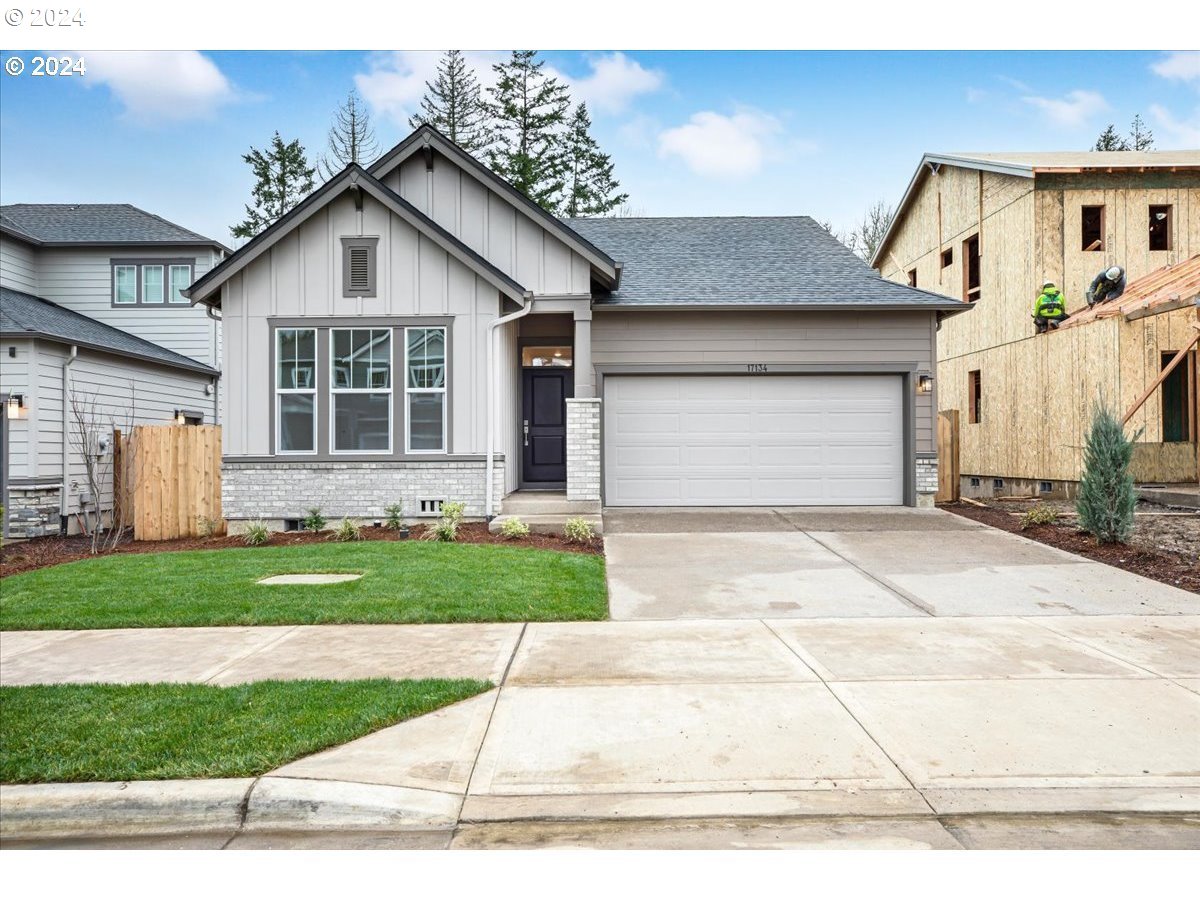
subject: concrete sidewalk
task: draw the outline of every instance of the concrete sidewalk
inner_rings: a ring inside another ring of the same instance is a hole
[[[1169,845],[1200,846],[1194,823],[1200,806],[1200,616],[1009,617],[562,623],[521,626],[360,626],[328,629],[328,638],[359,641],[354,665],[334,673],[325,628],[280,629],[329,652],[271,657],[284,640],[226,636],[236,660],[205,652],[201,629],[190,630],[173,654],[209,680],[397,673],[488,676],[501,686],[492,692],[284,766],[256,780],[8,787],[0,789],[4,838],[68,839],[73,835],[222,834],[238,842],[279,840],[287,846],[320,829],[368,834],[414,829],[462,846],[557,845],[590,839],[613,846],[670,844],[697,822],[699,843],[776,835],[780,841],[949,846],[975,832],[975,847],[1017,842],[1012,817],[1065,816],[1093,840],[1099,816],[1171,817]],[[144,632],[59,635],[3,634],[5,684],[12,665],[28,680],[71,662],[70,646],[80,648],[80,664],[60,679],[140,680],[158,657],[133,652],[122,669],[117,647],[136,647]],[[432,647],[421,662],[405,648]]]

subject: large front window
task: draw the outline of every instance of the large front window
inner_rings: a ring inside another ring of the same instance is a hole
[[[332,432],[332,451],[337,452],[390,452],[392,395],[391,372],[391,329],[330,329],[331,375],[330,381]]]
[[[446,445],[446,332],[444,328],[413,327],[406,329],[406,386],[407,450],[411,452],[443,452]]]
[[[311,329],[279,329],[276,333],[276,420],[277,424],[276,445],[279,453],[316,453],[316,331]]]

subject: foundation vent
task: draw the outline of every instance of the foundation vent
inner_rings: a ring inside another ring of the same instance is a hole
[[[419,500],[419,512],[422,514],[435,514],[441,512],[444,499],[440,498],[436,499],[431,499],[427,498]]]

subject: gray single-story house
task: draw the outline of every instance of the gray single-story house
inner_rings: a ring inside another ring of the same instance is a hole
[[[224,509],[230,520],[264,519],[280,525],[319,505],[330,516],[376,519],[394,502],[410,516],[435,515],[442,500],[464,500],[472,517],[497,515],[506,496],[519,491],[564,491],[569,501],[619,506],[831,505],[928,505],[936,489],[934,350],[939,319],[967,308],[950,298],[886,281],[809,217],[556,219],[435,130],[420,128],[367,169],[352,164],[189,288],[191,299],[220,311],[223,325]]]

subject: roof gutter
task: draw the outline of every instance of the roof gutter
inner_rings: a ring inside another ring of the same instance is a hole
[[[533,292],[526,292],[520,309],[507,315],[503,315],[489,322],[487,330],[486,357],[487,390],[486,395],[486,451],[485,484],[485,504],[484,513],[486,521],[490,522],[494,517],[493,510],[494,496],[493,472],[495,452],[494,446],[497,375],[495,368],[495,332],[498,327],[521,318],[531,312],[533,304]]]
[[[793,303],[784,304],[744,303],[709,304],[701,303],[655,303],[631,301],[624,302],[592,303],[593,312],[684,311],[709,312],[776,311],[860,312],[875,311],[943,312],[953,314],[971,309],[974,304],[948,299],[943,302],[915,303]]]

